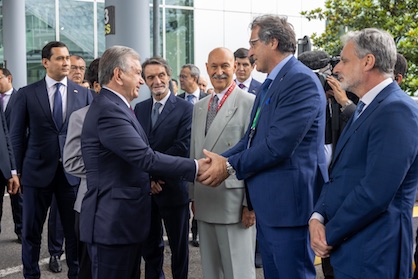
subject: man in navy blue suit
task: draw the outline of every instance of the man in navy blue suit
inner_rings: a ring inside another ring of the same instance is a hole
[[[252,78],[251,74],[255,67],[253,57],[248,57],[248,49],[244,48],[240,48],[234,52],[234,56],[237,66],[235,73],[236,77],[235,83],[243,90],[250,93],[255,94],[259,91],[261,84],[260,82]]]
[[[293,56],[296,49],[296,40],[293,28],[285,18],[273,15],[266,15],[255,18],[251,25],[251,32],[249,56],[253,57],[258,70],[269,74],[260,91],[257,95],[251,115],[251,121],[246,133],[240,142],[220,156],[207,151],[203,152],[211,159],[212,167],[197,179],[210,186],[216,186],[230,175],[235,174],[238,179],[244,179],[248,187],[249,196],[256,215],[257,238],[261,252],[265,278],[315,278],[314,255],[309,245],[308,228],[308,221],[321,186],[328,178],[324,152],[325,96],[322,86],[316,75]]]
[[[10,117],[13,105],[16,99],[16,95],[17,91],[13,88],[12,81],[12,75],[7,68],[0,68],[0,109],[2,105],[2,109],[6,120],[8,130],[10,130]],[[10,199],[12,211],[12,215],[14,223],[14,232],[16,233],[18,242],[21,243],[22,231],[22,194],[19,192],[13,195],[10,195]],[[3,200],[3,196],[1,191],[0,193],[1,196],[0,201],[0,221],[2,216]],[[1,181],[0,186],[4,186],[3,191],[7,188],[7,181]],[[1,233],[1,226],[0,231]]]
[[[384,31],[372,28],[362,30],[348,33],[342,37],[344,47],[341,53],[341,61],[334,69],[344,90],[352,92],[360,98],[357,108],[340,137],[335,150],[330,168],[330,181],[324,185],[310,222],[311,244],[317,256],[324,257],[330,256],[336,278],[412,278],[412,214],[418,177],[418,138],[413,135],[418,135],[418,106],[398,85],[393,79],[393,71],[396,60],[397,52],[394,40],[390,34]]]
[[[189,257],[188,241],[189,221],[189,207],[188,184],[176,178],[170,178],[153,176],[151,182],[152,199],[151,204],[151,228],[142,254],[145,261],[145,279],[164,278],[163,268],[164,250],[162,219],[166,230],[172,255],[171,260],[172,275],[174,279],[187,278]],[[166,60],[159,57],[154,57],[146,60],[142,65],[144,79],[151,92],[152,97],[136,105],[135,113],[148,138],[151,148],[156,151],[175,156],[188,157],[189,153],[193,105],[185,100],[176,96],[169,91],[169,83],[172,71]],[[153,126],[153,112],[159,107],[156,113],[157,117]]]
[[[140,86],[144,83],[139,55],[131,48],[120,46],[114,46],[105,51],[99,62],[99,81],[103,85],[99,95],[94,99],[86,115],[81,136],[82,153],[87,175],[87,190],[82,205],[80,215],[80,237],[87,245],[92,264],[92,278],[114,278],[137,279],[139,275],[139,260],[142,253],[142,248],[149,234],[151,218],[150,178],[155,177],[169,177],[187,181],[194,181],[198,170],[201,172],[207,169],[207,161],[203,160],[198,161],[163,154],[151,149],[147,136],[130,107],[130,102],[137,97]]]
[[[89,104],[92,97],[88,90],[66,79],[70,69],[70,57],[68,47],[62,42],[53,41],[47,44],[42,50],[42,63],[46,70],[46,75],[44,79],[22,88],[18,91],[11,117],[11,139],[16,160],[17,170],[21,177],[22,188],[24,193],[23,204],[22,257],[23,265],[23,273],[25,278],[40,278],[40,272],[38,263],[41,243],[41,235],[48,209],[51,203],[52,196],[55,195],[66,239],[65,246],[66,258],[69,269],[68,278],[77,278],[78,268],[76,242],[74,228],[74,214],[73,207],[80,179],[66,173],[63,168],[62,161],[62,153],[66,137],[69,116],[74,111]]]

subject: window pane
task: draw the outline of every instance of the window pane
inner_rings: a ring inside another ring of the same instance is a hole
[[[194,39],[193,16],[193,11],[189,10],[173,9],[166,9],[166,58],[173,70],[173,77],[178,76],[181,66],[188,63],[194,63],[194,54],[193,43]]]

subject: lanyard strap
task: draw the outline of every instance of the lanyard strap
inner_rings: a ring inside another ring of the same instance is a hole
[[[237,83],[233,82],[226,92],[223,97],[219,103],[217,108],[217,112],[218,112],[226,100],[235,88],[236,84]],[[213,95],[212,95],[210,100],[208,104],[208,112],[210,108],[210,106],[211,102],[212,104]]]

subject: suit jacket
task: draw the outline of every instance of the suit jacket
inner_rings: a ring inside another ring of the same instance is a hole
[[[237,143],[245,133],[247,127],[249,123],[249,117],[248,113],[253,107],[255,96],[239,89],[237,85],[224,103],[218,112],[205,137],[206,120],[208,111],[208,106],[211,98],[206,98],[195,104],[193,113],[191,151],[190,158],[201,158],[205,157],[202,151],[206,149],[216,153],[221,153]],[[238,180],[236,176],[231,176],[215,188],[208,187],[197,182],[191,186],[190,193],[191,198],[195,200],[195,218],[209,223],[228,224],[237,223],[241,221],[242,206],[246,204],[244,182]]]
[[[72,112],[89,104],[92,98],[88,89],[80,86],[68,80],[67,87],[67,114],[64,122],[60,130],[55,125],[50,107],[45,79],[39,81],[20,89],[16,95],[16,97],[11,114],[11,138],[17,166],[18,173],[21,173],[21,181],[22,185],[29,185],[37,187],[45,187],[49,185],[54,177],[58,165],[62,160],[62,154],[66,136],[68,124],[68,120]],[[66,173],[66,177],[70,185],[75,186],[79,184],[79,179]]]
[[[68,127],[67,135],[63,152],[63,165],[66,172],[72,175],[80,178],[80,182],[75,203],[74,204],[74,210],[80,213],[82,201],[87,190],[87,184],[85,167],[84,162],[82,157],[81,146],[81,136],[82,128],[86,114],[90,106],[86,106],[72,113],[69,120]]]
[[[249,129],[239,143],[223,154],[234,168],[238,179],[245,179],[247,184],[251,201],[257,216],[257,222],[267,226],[283,227],[306,226],[324,180],[327,181],[328,175],[324,152],[325,104],[325,95],[319,80],[311,70],[292,57],[283,67],[271,84],[266,96],[253,139],[249,145]],[[251,124],[261,98],[261,94],[257,94],[254,107],[251,113]]]
[[[137,104],[135,108],[135,113],[139,122],[143,128],[148,138],[150,146],[153,150],[166,154],[184,157],[189,157],[190,139],[193,105],[183,99],[177,97],[169,92],[170,95],[154,127],[151,127],[151,115],[153,104],[153,99],[151,98]],[[156,203],[160,206],[171,206],[188,204],[189,200],[188,193],[188,183],[177,178],[157,177],[153,177],[153,179],[160,179],[166,182],[162,186],[163,190],[158,194],[152,196]]]
[[[11,142],[9,136],[8,127],[5,115],[2,109],[0,109],[0,152],[1,156],[0,157],[0,170],[5,179],[9,179],[12,177],[11,172],[12,169],[16,169],[16,166],[12,147]],[[1,174],[0,177],[1,179]]]
[[[16,100],[16,94],[17,92],[14,88],[13,90],[9,100],[8,104],[4,113],[6,117],[7,125],[9,128],[10,131],[10,123],[12,107],[13,107]]]
[[[335,248],[331,251],[331,263],[335,269],[351,278],[411,278],[411,262],[413,241],[412,236],[412,209],[414,204],[416,187],[418,180],[418,138],[413,135],[418,135],[418,105],[400,89],[395,81],[381,91],[355,122],[349,121],[338,142],[330,169],[330,181],[324,185],[320,198],[314,209],[325,217],[327,243]]]
[[[150,181],[149,172],[159,176],[178,177],[184,180],[191,181],[195,180],[196,170],[195,162],[187,158],[175,157],[153,151],[150,147],[146,135],[134,114],[118,96],[107,89],[102,89],[100,93],[93,101],[86,115],[81,136],[82,153],[87,175],[88,190],[83,201],[80,216],[81,240],[87,243],[96,243],[108,245],[139,243],[143,242],[148,235],[150,223]]]
[[[208,96],[207,94],[202,91],[200,91],[199,100],[203,99],[204,97]],[[186,93],[184,92],[182,93],[176,96],[180,97],[178,98],[186,99]]]

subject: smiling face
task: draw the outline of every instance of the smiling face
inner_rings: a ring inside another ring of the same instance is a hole
[[[145,83],[141,76],[142,72],[142,67],[138,59],[129,59],[127,63],[128,66],[126,71],[124,71],[119,68],[114,69],[118,72],[121,83],[122,91],[123,91],[122,95],[130,102],[138,97],[138,93],[141,85]]]
[[[207,72],[209,76],[216,93],[219,93],[226,89],[233,81],[233,75],[236,69],[236,65],[233,54],[230,50],[223,48],[217,48],[210,52],[207,63],[206,64]]]
[[[149,88],[155,100],[159,101],[163,99],[169,92],[169,88],[170,76],[168,75],[164,66],[156,64],[150,64],[145,66],[144,71],[145,82]]]
[[[45,58],[42,59],[42,63],[46,70],[47,75],[56,81],[60,81],[65,78],[69,74],[71,62],[70,64],[70,57],[68,49],[65,47],[53,47],[51,50],[51,56],[49,59]]]

